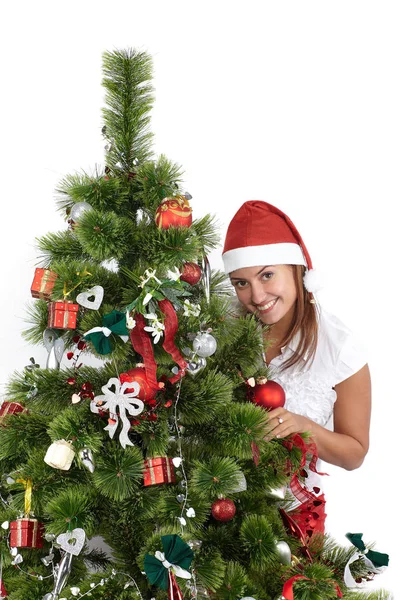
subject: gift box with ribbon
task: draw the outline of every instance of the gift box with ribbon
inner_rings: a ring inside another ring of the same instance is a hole
[[[144,465],[145,468],[144,473],[144,486],[154,485],[158,484],[175,483],[176,481],[175,473],[172,459],[167,457],[157,457],[145,460]]]
[[[0,407],[0,426],[5,426],[6,417],[12,414],[16,414],[25,410],[23,406],[21,404],[14,402],[10,402],[4,401]]]
[[[57,275],[56,273],[48,269],[40,268],[36,268],[33,281],[31,287],[31,293],[32,297],[46,300],[50,300],[51,295]]]
[[[57,301],[49,303],[48,312],[48,327],[58,329],[75,329],[76,327],[77,316],[79,305],[69,301]]]
[[[44,526],[37,519],[31,518],[22,518],[10,523],[10,547],[15,547],[19,548],[23,547],[36,548],[42,548],[43,544],[43,536]]]

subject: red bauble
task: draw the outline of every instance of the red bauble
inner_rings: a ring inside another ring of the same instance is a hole
[[[128,382],[137,382],[140,386],[139,392],[137,396],[140,400],[145,401],[152,400],[157,392],[159,390],[152,387],[147,381],[145,369],[142,367],[136,367],[124,373],[121,373],[119,377],[121,383]],[[132,391],[128,387],[127,392]]]
[[[185,282],[191,285],[197,284],[200,280],[202,275],[202,271],[200,267],[196,263],[190,262],[186,262],[182,267],[180,279]]]
[[[248,388],[248,397],[250,401],[268,410],[284,406],[286,398],[284,389],[275,381],[262,379],[257,380],[256,386]]]
[[[171,198],[165,198],[157,209],[155,219],[156,224],[159,228],[166,229],[172,226],[177,227],[179,226],[184,227],[189,227],[192,223],[192,210],[186,197],[179,195]]]
[[[233,501],[227,498],[223,498],[217,500],[213,503],[211,508],[212,516],[217,520],[223,522],[227,522],[233,519],[237,510]]]

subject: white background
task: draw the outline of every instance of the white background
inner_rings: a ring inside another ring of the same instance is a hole
[[[135,46],[153,55],[155,98],[152,126],[155,135],[155,150],[182,164],[196,218],[210,212],[217,216],[223,236],[229,220],[246,199],[263,199],[277,205],[290,215],[304,238],[317,268],[325,274],[326,286],[319,300],[362,336],[367,346],[373,382],[373,408],[370,451],[361,469],[350,473],[328,466],[328,529],[340,543],[347,544],[346,531],[363,532],[365,541],[376,541],[376,549],[391,554],[391,567],[368,587],[384,586],[398,593],[398,505],[394,484],[397,474],[399,403],[398,380],[398,266],[400,118],[399,56],[400,9],[397,2],[347,1],[216,2],[71,0],[64,2],[9,2],[2,15],[1,50],[1,218],[1,347],[0,380],[3,384],[14,369],[22,369],[32,355],[44,366],[44,350],[27,346],[20,336],[37,254],[34,237],[66,227],[60,215],[55,212],[54,190],[63,175],[103,163],[101,61],[102,51]],[[212,255],[212,267],[221,267],[219,252]]]

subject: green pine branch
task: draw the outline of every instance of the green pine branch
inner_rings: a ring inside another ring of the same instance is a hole
[[[149,159],[151,152],[152,135],[149,131],[150,118],[149,114],[153,103],[153,89],[151,84],[152,72],[152,62],[150,56],[143,52],[139,52],[134,49],[110,51],[103,54],[103,86],[106,91],[105,102],[107,107],[102,110],[106,137],[111,147],[107,154],[106,160],[109,167],[115,170],[119,164],[122,171],[127,172],[134,171],[135,159],[141,163]]]

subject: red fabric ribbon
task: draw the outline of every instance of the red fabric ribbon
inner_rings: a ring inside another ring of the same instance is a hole
[[[313,442],[306,443],[302,437],[297,432],[288,439],[284,444],[290,451],[294,445],[301,450],[302,454],[300,465],[297,470],[293,474],[290,483],[290,487],[295,497],[302,503],[308,502],[317,499],[317,496],[305,488],[305,486],[300,483],[298,476],[299,472],[303,469],[306,463],[307,453],[311,454],[312,457],[309,463],[309,469],[319,475],[328,475],[325,473],[321,473],[316,470],[316,465],[318,458],[318,454],[316,444]]]
[[[154,356],[153,344],[150,337],[144,329],[146,323],[144,317],[141,313],[135,313],[136,326],[130,330],[130,336],[133,348],[136,352],[142,356],[147,380],[150,386],[157,391],[159,387],[156,374],[157,366]],[[180,368],[180,372],[168,379],[172,384],[179,380],[185,370],[187,363],[182,356],[174,341],[178,328],[178,321],[176,313],[171,302],[167,298],[158,302],[159,306],[165,317],[164,322],[164,334],[163,347],[171,356]]]
[[[150,386],[157,390],[159,389],[156,373],[157,367],[154,357],[152,342],[144,328],[146,324],[144,317],[141,313],[135,313],[136,326],[130,330],[130,338],[135,351],[142,356],[147,380]]]
[[[167,299],[163,299],[157,303],[165,316],[164,323],[164,336],[163,347],[165,351],[169,353],[175,362],[180,367],[181,371],[176,375],[168,379],[171,383],[175,383],[181,376],[184,372],[187,366],[187,362],[183,358],[174,341],[178,328],[178,321],[176,313],[171,302]]]
[[[306,464],[307,454],[313,455],[309,464],[310,470],[320,475],[325,475],[325,473],[319,473],[316,469],[316,465],[318,457],[317,448],[315,442],[308,442],[307,444],[299,434],[295,434],[283,443],[290,450],[295,446],[300,449],[302,454],[301,458],[300,465],[293,474],[290,483],[290,488],[296,499],[300,501],[300,505],[291,512],[290,515],[281,509],[281,514],[288,528],[292,534],[299,538],[302,543],[305,554],[312,562],[312,556],[307,544],[315,533],[324,534],[325,520],[326,516],[325,511],[325,499],[323,494],[318,496],[304,486],[299,479],[299,474]]]
[[[169,600],[183,600],[183,595],[176,581],[175,575],[172,572],[170,568],[168,574],[169,581],[168,592],[168,596]]]
[[[291,578],[285,582],[282,592],[282,596],[287,600],[294,600],[294,596],[293,585],[297,580],[302,579],[311,580],[303,575],[296,575]],[[334,583],[337,593],[337,598],[342,598],[343,595],[337,583]]]

